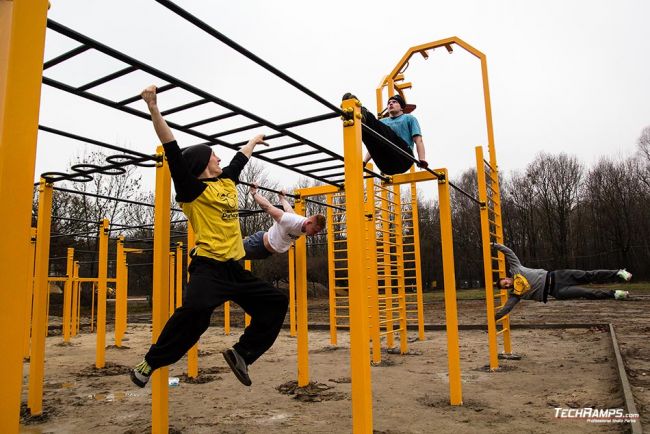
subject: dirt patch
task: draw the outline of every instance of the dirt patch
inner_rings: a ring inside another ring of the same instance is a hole
[[[127,366],[114,363],[110,362],[106,362],[104,368],[98,368],[94,365],[88,366],[77,373],[77,377],[102,377],[107,376],[126,375],[131,371],[132,367]]]
[[[331,390],[334,387],[328,385],[316,382],[310,382],[307,386],[299,387],[297,381],[290,381],[281,385],[276,388],[280,393],[287,395],[293,395],[295,399],[301,402],[307,402],[336,401],[346,399],[346,395],[342,393]]]

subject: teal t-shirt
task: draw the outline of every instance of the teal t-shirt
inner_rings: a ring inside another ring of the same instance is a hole
[[[409,114],[403,114],[394,118],[386,117],[381,119],[381,122],[387,125],[400,136],[412,151],[414,143],[413,136],[421,135],[421,132],[419,124],[416,118]]]

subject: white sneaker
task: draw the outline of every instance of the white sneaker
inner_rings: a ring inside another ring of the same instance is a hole
[[[619,300],[626,299],[629,297],[629,293],[628,291],[620,290],[615,290],[614,297],[615,299]]]
[[[617,276],[626,282],[631,280],[632,276],[632,274],[626,270],[625,269],[621,269],[617,272]]]

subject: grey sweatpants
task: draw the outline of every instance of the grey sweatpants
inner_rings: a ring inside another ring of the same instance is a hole
[[[564,270],[554,270],[554,283],[550,291],[550,295],[558,299],[574,299],[578,298],[595,299],[601,299],[614,298],[614,291],[609,289],[589,288],[578,286],[593,283],[610,283],[616,281],[618,270],[593,270],[589,271],[565,269]]]

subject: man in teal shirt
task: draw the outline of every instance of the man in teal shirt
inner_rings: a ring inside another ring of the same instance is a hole
[[[387,105],[388,117],[377,120],[374,115],[362,106],[363,123],[382,136],[390,141],[398,148],[412,156],[415,144],[419,161],[418,166],[424,168],[428,167],[425,155],[424,145],[419,124],[415,117],[405,113],[406,103],[400,95],[396,95],[389,98]],[[363,129],[362,134],[362,139],[368,151],[364,158],[364,166],[371,158],[382,173],[389,175],[404,173],[412,166],[413,160],[407,157],[401,152],[391,147],[381,139]],[[353,94],[346,93],[342,99],[357,99]]]

